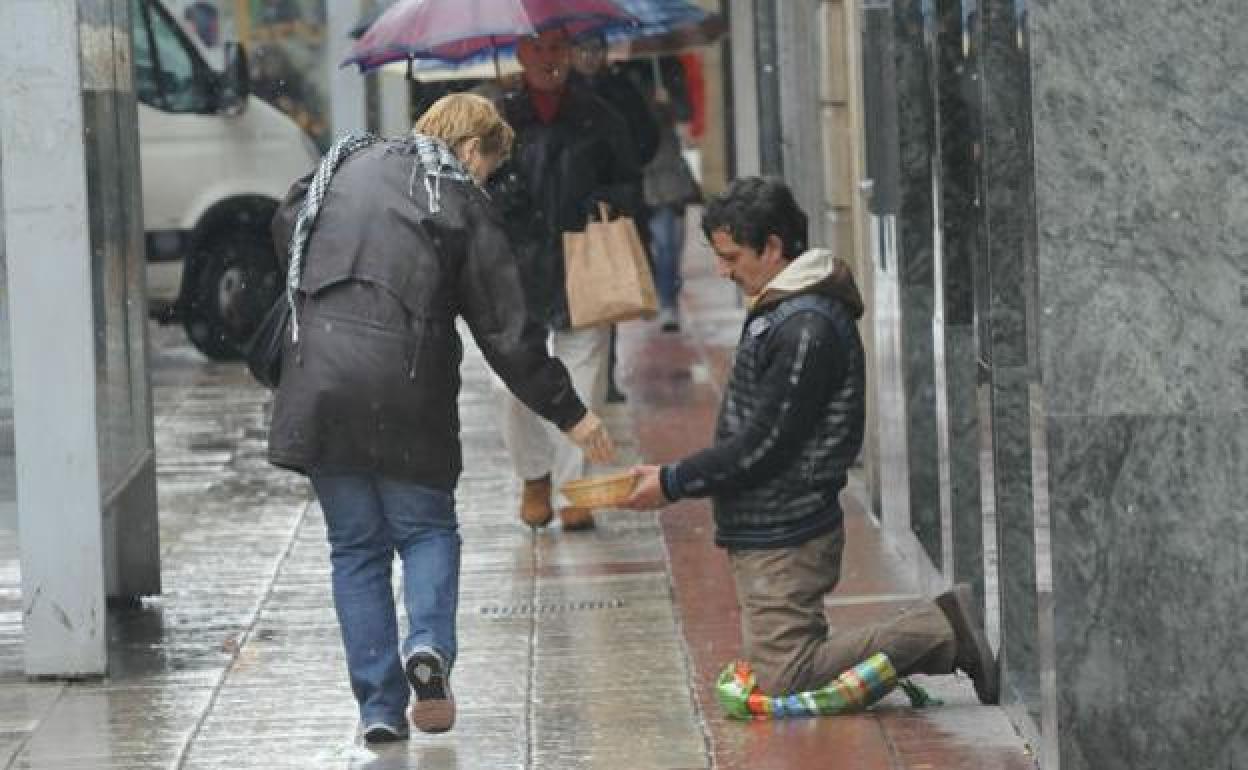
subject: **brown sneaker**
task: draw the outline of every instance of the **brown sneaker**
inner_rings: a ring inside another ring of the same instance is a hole
[[[535,528],[542,527],[549,523],[553,517],[553,510],[551,504],[551,477],[547,475],[540,478],[524,482],[520,512],[520,518],[527,525]]]
[[[436,733],[448,731],[453,726],[455,719],[455,703],[449,686],[449,672],[439,655],[431,650],[421,650],[409,657],[404,665],[404,671],[412,692],[407,716],[412,725],[423,732]]]
[[[563,529],[567,531],[587,530],[596,527],[591,508],[568,506],[560,509],[559,514]]]
[[[960,582],[950,590],[935,598],[935,602],[945,615],[954,633],[957,647],[954,664],[955,668],[964,671],[971,679],[976,693],[981,703],[991,705],[999,703],[999,661],[993,654],[989,643],[982,629],[982,621],[974,610],[974,600],[970,585]]]

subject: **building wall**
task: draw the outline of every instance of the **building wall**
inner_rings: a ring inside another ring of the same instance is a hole
[[[1022,0],[857,0],[851,13],[860,38],[862,122],[840,120],[838,81],[826,78],[820,91],[822,171],[786,165],[786,173],[820,175],[827,213],[844,204],[843,157],[863,145],[874,189],[865,226],[872,303],[879,441],[871,458],[882,494],[874,502],[889,534],[916,563],[916,573],[973,582],[984,596],[990,630],[1004,657],[1006,709],[1037,749],[1045,769],[1238,767],[1248,747],[1248,713],[1240,706],[1248,677],[1242,597],[1248,587],[1248,477],[1245,447],[1248,392],[1248,189],[1241,180],[1248,163],[1248,98],[1239,86],[1248,67],[1248,19],[1234,0],[1178,5],[1136,0],[1073,4]],[[851,69],[825,32],[818,51],[823,67]]]
[[[1248,18],[1238,0],[1180,3],[1104,0],[1086,4],[1029,3],[1035,172],[1035,313],[1038,394],[1031,408],[1042,416],[1047,442],[1055,610],[1057,719],[1063,768],[1239,767],[1248,753],[1248,718],[1242,704],[1248,677],[1244,599],[1248,578],[1248,233],[1244,172],[1248,158],[1248,96],[1242,87],[1248,66]]]

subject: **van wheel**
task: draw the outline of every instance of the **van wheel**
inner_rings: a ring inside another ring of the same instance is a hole
[[[217,360],[233,360],[241,356],[241,346],[252,334],[280,291],[280,276],[275,255],[267,238],[261,231],[244,229],[232,232],[220,232],[207,238],[197,250],[195,269],[188,287],[189,300],[184,317],[184,325],[189,339],[204,355]]]

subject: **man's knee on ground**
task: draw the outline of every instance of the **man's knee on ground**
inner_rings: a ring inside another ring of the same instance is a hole
[[[755,682],[759,690],[763,693],[770,696],[781,696],[791,694],[798,691],[795,686],[799,678],[799,665],[797,660],[791,660],[780,663],[761,660],[751,660],[750,665],[755,677]]]

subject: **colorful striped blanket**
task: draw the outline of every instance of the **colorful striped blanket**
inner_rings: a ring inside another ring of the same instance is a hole
[[[823,716],[858,712],[866,709],[900,686],[909,698],[912,706],[917,708],[940,703],[921,688],[908,680],[900,680],[887,656],[877,653],[838,676],[833,682],[820,689],[783,696],[767,696],[758,690],[749,662],[737,661],[728,665],[719,675],[716,688],[719,701],[729,717],[746,720]]]

